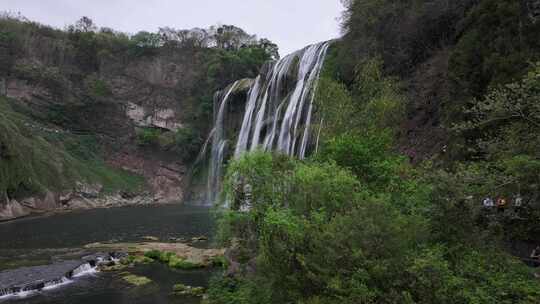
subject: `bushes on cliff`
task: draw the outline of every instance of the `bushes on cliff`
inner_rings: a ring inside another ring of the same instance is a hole
[[[156,33],[150,33],[145,31],[141,31],[134,35],[130,38],[129,49],[129,53],[134,56],[148,56],[155,55],[162,44],[161,37]]]
[[[98,182],[104,186],[104,191],[109,192],[120,190],[139,190],[143,184],[142,178],[123,171],[114,169],[105,164],[98,149],[98,145],[94,138],[72,135],[45,128],[11,109],[7,100],[0,97],[0,194],[7,194],[9,198],[19,198],[30,195],[41,194],[46,190],[61,191],[72,188],[77,181],[93,183]]]
[[[527,10],[523,5],[523,1],[517,0],[506,1],[488,0],[482,0],[469,14],[463,22],[464,26],[463,31],[450,59],[450,75],[456,86],[456,93],[460,92],[464,96],[480,98],[486,91],[490,87],[511,82],[522,76],[527,69],[530,61],[538,60],[540,55],[540,24],[529,17]]]
[[[464,112],[471,118],[467,121],[456,125],[455,130],[464,133],[474,132],[476,136],[469,148],[484,159],[493,160],[520,155],[538,155],[540,144],[540,96],[540,64],[535,64],[529,71],[522,80],[493,89],[484,97],[475,101],[474,106]]]
[[[460,215],[462,221],[448,222],[439,218],[450,219],[452,212],[459,210],[467,214],[467,209],[448,209],[438,205],[448,203],[441,187],[432,191],[429,184],[420,185],[413,193],[424,192],[430,195],[402,195],[401,199],[409,201],[398,204],[382,191],[375,191],[372,184],[333,163],[330,155],[325,162],[302,162],[282,156],[258,152],[246,155],[229,166],[226,187],[232,207],[221,220],[220,229],[233,244],[234,252],[243,252],[246,257],[236,256],[237,261],[254,267],[255,271],[213,283],[209,291],[210,303],[231,303],[238,300],[247,303],[471,303],[534,303],[540,299],[540,285],[525,266],[513,258],[490,247],[474,229],[475,225],[466,225],[468,216]],[[422,201],[418,210],[402,208],[414,200]],[[396,180],[415,180],[414,176],[403,177],[402,173],[392,172]],[[405,187],[389,187],[386,192],[407,192]],[[374,166],[375,174],[388,175],[385,169]],[[450,196],[451,202],[459,205],[458,197]],[[365,159],[354,162],[366,165],[371,161]],[[441,195],[440,201],[430,199]],[[384,157],[372,155],[369,159]],[[380,154],[377,150],[368,154]],[[468,236],[463,238],[462,231]]]
[[[96,34],[93,32],[73,32],[69,34],[69,41],[74,49],[75,61],[80,68],[84,72],[93,72],[99,69],[98,51],[98,46],[96,38]]]
[[[75,161],[69,154],[51,144],[40,136],[34,135],[29,123],[23,116],[13,111],[5,98],[0,98],[0,145],[2,149],[0,164],[0,194],[7,194],[9,198],[16,198],[22,196],[41,192],[47,189],[60,189],[74,183],[77,178],[78,174],[74,165]]]
[[[15,52],[15,47],[13,46],[15,42],[15,37],[13,33],[4,31],[0,31],[0,67],[2,67],[0,70],[0,76],[4,76],[9,75],[14,62]]]
[[[256,45],[253,46],[249,46],[235,50],[217,50],[209,59],[207,76],[207,80],[211,87],[222,89],[231,83],[231,79],[237,80],[244,78],[253,78],[258,74],[261,67],[264,63],[272,59],[273,54],[262,46]]]
[[[359,61],[376,56],[381,56],[384,61],[385,70],[392,74],[406,75],[427,58],[439,47],[452,43],[456,30],[457,25],[467,11],[476,1],[470,0],[448,1],[444,0],[428,1],[416,1],[412,0],[400,1],[385,0],[381,1],[363,0],[345,0],[345,10],[343,18],[343,26],[346,32],[344,42],[340,51],[341,55],[339,59],[345,78],[351,79]]]
[[[85,80],[85,87],[87,91],[92,98],[97,99],[108,97],[109,97],[113,94],[112,93],[111,89],[107,83],[107,82],[102,79],[99,79],[97,75],[93,74],[94,75],[89,75]]]
[[[338,67],[338,77],[348,85],[353,84],[358,67],[368,60],[378,57],[382,59],[385,74],[407,78],[414,77],[413,72],[419,69],[424,62],[441,50],[448,49],[451,55],[445,71],[438,71],[449,84],[449,96],[432,96],[423,102],[435,102],[445,105],[441,112],[443,121],[451,123],[469,119],[462,111],[464,106],[471,107],[474,103],[473,98],[481,99],[491,87],[516,81],[526,73],[530,63],[539,60],[540,48],[540,24],[531,15],[529,6],[522,0],[500,1],[496,0],[422,1],[392,1],[344,0],[346,10],[343,17],[344,40],[337,46],[335,63]]]
[[[145,146],[157,145],[159,142],[159,138],[163,131],[157,128],[153,128],[147,127],[149,128],[141,128],[137,129],[136,134],[137,138],[136,139],[138,145]]]
[[[321,141],[329,139],[344,133],[365,135],[388,132],[394,136],[398,134],[399,128],[404,115],[405,100],[400,89],[398,81],[383,74],[382,62],[376,58],[358,64],[358,69],[355,73],[355,81],[348,86],[335,77],[333,69],[337,68],[333,60],[325,65],[316,94],[317,111],[322,120],[321,133]],[[335,56],[336,49],[332,48],[330,56]]]
[[[174,133],[173,138],[174,139],[170,148],[171,151],[178,153],[181,158],[186,161],[193,161],[199,151],[202,141],[198,134],[194,129],[188,126],[184,126],[183,128],[180,128]]]

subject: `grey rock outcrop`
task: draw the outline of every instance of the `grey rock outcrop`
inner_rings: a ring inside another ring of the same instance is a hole
[[[34,214],[39,214],[49,212],[84,209],[103,208],[137,205],[143,205],[155,203],[155,201],[151,195],[147,193],[128,196],[122,193],[115,193],[107,194],[102,191],[103,187],[99,184],[87,184],[78,182],[73,190],[60,193],[56,193],[49,191],[42,195],[32,196],[17,200],[5,197],[3,203],[0,203],[0,221],[9,220]]]

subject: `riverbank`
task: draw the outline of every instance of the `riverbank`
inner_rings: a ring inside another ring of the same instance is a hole
[[[13,199],[6,199],[5,202],[0,204],[0,222],[3,222],[26,217],[31,216],[52,214],[77,210],[86,210],[100,208],[104,208],[158,204],[164,203],[156,199],[148,192],[134,193],[123,192],[107,193],[103,192],[103,186],[98,184],[94,185],[78,183],[74,190],[62,193],[47,192],[43,195],[39,196],[32,196],[22,199],[17,200]]]

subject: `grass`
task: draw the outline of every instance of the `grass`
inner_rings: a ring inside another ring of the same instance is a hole
[[[169,267],[177,269],[185,269],[185,270],[201,268],[205,266],[200,264],[191,262],[183,258],[178,256],[173,252],[164,252],[157,250],[152,250],[145,253],[145,257],[155,260],[168,265]]]
[[[19,112],[14,111],[6,98],[0,96],[0,195],[7,194],[10,198],[15,198],[43,193],[48,190],[53,191],[60,191],[72,188],[77,181],[89,183],[99,183],[103,185],[104,192],[108,193],[120,190],[133,191],[141,190],[144,185],[144,178],[134,174],[108,166],[103,159],[96,138],[90,135],[79,136],[68,133],[51,131],[38,125]]]

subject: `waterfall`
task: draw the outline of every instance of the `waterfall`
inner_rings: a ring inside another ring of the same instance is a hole
[[[238,139],[237,145],[235,151],[235,157],[239,157],[242,152],[246,150],[248,142],[252,122],[252,118],[259,93],[261,85],[261,78],[262,77],[258,76],[249,92],[248,96],[248,100],[241,128]]]
[[[232,94],[238,86],[238,81],[225,90],[225,94],[217,95],[214,105],[214,127],[211,135],[212,149],[208,179],[208,202],[213,203],[221,190],[222,169],[224,160],[229,144],[236,140],[234,152],[234,157],[238,158],[245,152],[260,149],[267,151],[278,151],[301,159],[305,158],[308,148],[313,140],[310,141],[313,104],[318,81],[327,52],[331,42],[323,42],[306,47],[275,62],[256,78],[247,94],[244,113],[239,132],[235,135],[230,136],[231,131],[224,129],[224,117],[228,102]]]
[[[241,81],[237,81],[231,85],[221,99],[218,93],[215,97],[215,104],[219,105],[218,112],[214,111],[214,126],[212,132],[212,145],[208,180],[207,199],[209,203],[214,202],[221,189],[221,175],[225,150],[228,141],[224,137],[224,117],[227,103],[232,92],[237,88]]]
[[[330,42],[325,42],[310,46],[287,56],[275,63],[264,77],[266,82],[262,86],[264,93],[260,92],[260,78],[256,83],[257,89],[251,91],[244,116],[244,122],[240,133],[242,140],[237,143],[235,156],[237,157],[247,150],[263,149],[267,151],[276,150],[291,156],[296,156],[302,159],[305,157],[310,134],[311,115],[316,87]],[[294,89],[291,93],[285,92],[290,81],[291,73],[297,70],[295,77]],[[248,123],[253,119],[252,106],[259,106],[254,122]],[[244,136],[252,134],[251,142],[246,142]],[[271,128],[263,128],[270,123]]]

